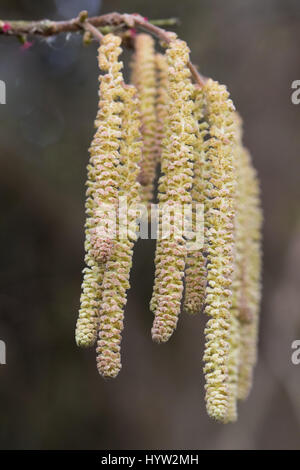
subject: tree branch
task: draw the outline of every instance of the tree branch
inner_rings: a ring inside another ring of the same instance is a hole
[[[56,35],[63,32],[75,32],[84,30],[88,30],[97,40],[101,40],[102,35],[114,30],[116,27],[128,29],[139,28],[152,34],[165,43],[169,44],[170,40],[169,32],[159,27],[163,25],[170,26],[178,24],[178,20],[174,18],[157,20],[150,21],[138,14],[122,14],[115,12],[99,16],[89,18],[86,11],[80,13],[78,17],[69,20],[61,21],[53,21],[45,19],[38,21],[10,21],[0,20],[0,34],[11,36],[38,35],[46,37]],[[197,70],[193,64],[189,62],[189,67],[193,77],[199,86],[203,86],[206,80]]]
[[[95,39],[97,39],[100,43],[103,38],[103,34],[99,31],[99,29],[94,26],[86,20],[82,23],[83,30],[84,29],[93,35]]]
[[[74,32],[82,30],[80,15],[78,17],[63,21],[53,21],[46,19],[35,21],[11,20],[0,20],[0,34],[13,35],[21,35],[26,34],[30,35],[51,36],[64,32]],[[108,32],[107,27],[123,26],[128,27],[134,27],[136,23],[129,18],[138,18],[140,15],[132,15],[122,14],[114,12],[109,14],[88,18],[88,22],[94,26],[99,28],[103,28],[103,33]],[[173,26],[179,23],[178,19],[174,18],[168,18],[170,19],[149,20],[148,23],[153,25],[168,26]],[[5,25],[9,25],[9,29],[4,28]]]

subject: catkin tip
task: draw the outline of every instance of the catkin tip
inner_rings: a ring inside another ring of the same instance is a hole
[[[176,325],[174,325],[174,321],[170,320],[169,321],[164,318],[159,318],[157,321],[155,318],[151,332],[152,338],[154,342],[159,343],[164,343],[168,341],[176,328]],[[166,326],[168,322],[169,322],[169,326]]]

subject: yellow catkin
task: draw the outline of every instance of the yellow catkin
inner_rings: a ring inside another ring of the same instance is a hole
[[[165,55],[160,54],[156,54],[155,59],[157,74],[157,88],[156,111],[157,118],[156,139],[157,159],[159,163],[161,160],[162,147],[163,148],[162,144],[164,136],[166,123],[168,115],[168,66],[167,61]]]
[[[149,34],[138,34],[135,39],[135,52],[133,66],[132,80],[138,91],[139,105],[141,116],[141,133],[143,141],[142,158],[141,156],[140,167],[139,182],[141,183],[142,195],[142,202],[147,203],[153,200],[153,192],[157,161],[156,134],[156,113],[155,109],[156,95],[156,81],[155,58],[154,40]]]
[[[179,206],[179,210],[183,211],[183,204],[191,204],[191,191],[193,175],[193,167],[195,136],[197,129],[197,124],[192,112],[194,104],[192,100],[193,88],[190,77],[190,72],[187,66],[189,58],[189,50],[185,42],[176,39],[174,35],[165,54],[168,62],[169,98],[168,120],[166,128],[166,135],[163,141],[162,166],[163,172],[159,182],[159,199],[160,207],[169,207],[175,209]],[[150,306],[155,315],[152,331],[152,338],[158,342],[166,342],[175,330],[180,310],[183,287],[183,279],[186,256],[186,242],[182,233],[176,231],[174,217],[173,218],[173,233],[168,237],[164,238],[160,237],[157,241],[155,282],[152,300]]]
[[[239,362],[240,358],[239,354],[240,346],[240,339],[239,324],[235,308],[237,307],[233,306],[230,311],[231,317],[230,321],[229,334],[230,337],[229,342],[228,365],[228,400],[227,413],[224,422],[233,422],[237,420],[237,394],[238,378]],[[234,293],[233,295],[233,303],[234,301]],[[234,285],[233,290],[234,292]]]
[[[84,347],[91,346],[96,341],[99,312],[102,293],[102,281],[104,270],[104,264],[110,256],[113,243],[112,238],[99,233],[99,223],[103,217],[103,208],[105,204],[115,207],[117,203],[119,180],[118,166],[120,158],[119,152],[121,132],[119,128],[121,121],[120,114],[124,105],[118,101],[122,86],[122,75],[120,71],[123,63],[118,62],[118,57],[121,51],[120,45],[121,39],[108,33],[103,39],[99,52],[99,67],[105,74],[100,76],[100,95],[99,108],[95,122],[96,132],[90,147],[90,160],[88,166],[86,213],[87,214],[85,248],[86,253],[85,260],[87,267],[84,271],[84,277],[82,287],[81,304],[75,334],[77,345]],[[97,212],[102,209],[101,215]]]
[[[79,314],[76,325],[75,337],[77,345],[80,347],[91,347],[95,342],[97,337],[98,315],[102,294],[102,284],[104,269],[104,267],[100,267],[95,264],[93,267],[86,267],[83,271],[82,293],[80,299],[80,307]]]
[[[166,160],[165,155],[162,159],[162,154],[164,147],[164,139],[168,123],[169,101],[169,96],[168,91],[169,87],[168,78],[168,65],[166,56],[161,54],[156,54],[157,80],[157,100],[156,104],[157,120],[157,145],[158,157],[161,167],[161,172],[165,173]],[[157,242],[154,263],[157,266],[162,253],[163,246]],[[154,285],[154,291],[150,305],[151,310],[154,311],[156,307],[155,298],[156,300],[156,291],[158,284]],[[158,211],[157,215],[158,219],[157,236],[162,233],[162,221]]]
[[[241,288],[242,264],[242,259],[244,252],[244,223],[245,211],[243,198],[244,184],[243,178],[241,178],[241,167],[243,147],[242,146],[241,120],[238,114],[234,112],[234,131],[235,135],[234,154],[234,162],[237,176],[236,195],[236,214],[234,224],[234,241],[235,245],[234,254],[234,269],[232,287],[232,304],[230,310],[229,344],[228,371],[228,385],[229,389],[228,400],[228,410],[226,420],[228,422],[233,422],[237,420],[237,406],[238,384],[238,375],[240,360],[240,336],[239,313],[239,303]]]
[[[95,210],[93,216],[93,225],[90,229],[87,237],[91,247],[93,257],[100,262],[106,262],[112,250],[114,234],[99,232],[99,226],[103,227],[103,221],[114,216],[114,212],[118,204],[118,191],[120,180],[120,174],[119,169],[120,165],[121,117],[124,105],[120,100],[120,96],[123,92],[123,76],[121,71],[123,64],[117,60],[122,51],[120,38],[109,33],[103,39],[99,51],[99,68],[107,73],[100,76],[100,94],[99,108],[95,123],[97,129],[90,148],[90,163],[94,172],[93,178],[97,185],[93,195]],[[106,226],[109,228],[109,221]]]
[[[168,80],[168,65],[166,56],[161,54],[156,54],[157,78],[157,101],[156,105],[157,119],[157,142],[158,156],[161,166],[161,172],[165,173],[166,157],[162,158],[162,152],[164,148],[164,137],[167,130],[169,106],[169,96],[168,91],[169,87]],[[161,254],[161,246],[158,242],[156,246],[155,263],[155,267]],[[157,234],[161,233],[162,228],[161,223],[161,217],[159,217],[158,224],[158,230]],[[154,307],[153,303],[154,297],[151,304]]]
[[[239,301],[240,338],[240,362],[238,382],[238,399],[246,399],[250,391],[252,384],[253,371],[257,358],[257,343],[261,289],[261,236],[262,214],[260,204],[260,194],[259,185],[256,172],[251,163],[251,156],[247,150],[245,148],[241,154],[240,178],[243,183],[243,208],[244,212],[243,221],[243,240],[244,246],[241,261],[241,287]]]
[[[195,250],[188,251],[187,266],[185,272],[185,285],[184,310],[191,314],[199,313],[203,307],[205,294],[206,282],[206,258],[204,252],[204,247],[200,247]],[[195,109],[194,113],[199,125],[197,140],[195,146],[194,179],[193,183],[192,196],[193,204],[200,204],[204,205],[205,200],[204,191],[204,165],[205,161],[204,154],[204,140],[207,133],[207,123],[203,121],[204,115],[204,101],[203,90],[196,86],[195,91]],[[203,230],[204,226],[199,228]]]
[[[90,347],[95,343],[97,336],[97,332],[99,312],[102,294],[102,284],[104,269],[104,265],[100,265],[94,258],[90,240],[90,230],[95,227],[94,210],[95,205],[94,196],[97,185],[94,176],[95,171],[93,166],[89,163],[87,167],[87,173],[88,177],[87,181],[88,189],[87,188],[86,210],[87,218],[85,226],[86,230],[85,249],[85,262],[86,266],[83,271],[82,292],[80,299],[80,305],[79,314],[76,325],[75,337],[78,347]]]
[[[207,119],[209,126],[209,139],[205,142],[206,152],[206,167],[205,172],[206,186],[205,195],[206,199],[205,208],[205,216],[207,247],[207,289],[205,313],[210,316],[205,329],[205,336],[204,369],[206,384],[206,403],[208,414],[219,421],[226,422],[228,418],[230,394],[229,375],[230,328],[231,322],[230,310],[232,302],[232,284],[234,265],[234,228],[236,177],[233,148],[234,140],[233,112],[234,107],[225,86],[209,79],[204,87],[204,91],[207,107]]]
[[[140,189],[137,179],[139,168],[138,162],[141,156],[141,143],[138,139],[140,122],[137,107],[136,91],[135,87],[124,86],[124,91],[122,98],[124,105],[124,111],[122,117],[122,128],[121,161],[122,165],[120,172],[122,176],[118,196],[127,198],[128,210],[128,221],[130,233],[120,234],[120,214],[118,219],[119,223],[119,236],[115,243],[112,254],[107,263],[103,281],[103,294],[100,312],[99,337],[97,348],[97,366],[100,374],[106,377],[115,377],[121,369],[121,359],[120,348],[124,317],[124,310],[127,299],[126,292],[129,287],[129,276],[132,263],[133,247],[133,241],[136,237],[137,230],[135,205],[139,203]]]

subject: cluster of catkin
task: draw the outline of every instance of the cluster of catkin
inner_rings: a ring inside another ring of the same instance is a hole
[[[85,268],[83,272],[81,303],[76,328],[77,346],[88,347],[97,343],[97,368],[103,377],[115,377],[121,369],[120,345],[134,244],[137,237],[137,213],[130,209],[128,213],[128,223],[131,228],[125,235],[118,233],[120,214],[117,218],[116,236],[109,237],[98,231],[99,219],[107,218],[109,225],[112,208],[118,213],[120,198],[125,195],[129,207],[141,203],[152,204],[158,163],[161,169],[158,184],[159,221],[155,258],[155,281],[150,307],[154,315],[152,338],[157,342],[166,342],[175,330],[182,304],[185,311],[193,314],[204,312],[208,317],[205,333],[204,367],[207,411],[210,416],[222,422],[235,421],[237,415],[236,406],[237,400],[246,398],[251,387],[253,368],[256,361],[258,318],[260,300],[261,226],[262,221],[258,180],[249,153],[242,145],[242,124],[225,86],[208,78],[202,86],[193,83],[189,66],[189,50],[186,43],[170,32],[165,54],[156,53],[153,38],[145,33],[135,36],[135,50],[132,67],[132,85],[125,85],[122,73],[122,64],[119,60],[121,39],[113,34],[105,35],[99,48],[100,85],[98,113],[95,122],[96,132],[91,144],[86,197]],[[175,212],[179,206],[202,204],[204,209],[204,245],[190,250],[188,240],[183,231],[177,230]],[[161,237],[165,222],[162,216],[164,207],[168,207],[172,228],[167,237]]]

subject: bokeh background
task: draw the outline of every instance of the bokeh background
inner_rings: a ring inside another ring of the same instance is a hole
[[[291,82],[299,78],[300,4],[299,0],[197,0],[175,1],[61,0],[53,1],[1,0],[0,19],[67,19],[86,9],[93,15],[113,11],[138,12],[150,18],[178,17],[182,21],[177,33],[190,44],[193,62],[199,64],[201,72],[228,85],[235,103],[245,120],[245,142],[252,152],[262,183],[264,214],[264,285],[258,362],[253,389],[248,401],[240,405],[238,423],[223,426],[210,420],[205,412],[202,366],[204,318],[181,315],[178,329],[168,344],[160,346],[152,343],[150,333],[152,315],[148,309],[153,280],[154,241],[140,241],[136,248],[122,345],[123,367],[118,379],[104,381],[96,372],[94,351],[80,351],[74,344],[74,328],[79,304],[84,236],[84,197],[88,146],[92,136],[97,104],[97,79],[96,44],[84,48],[79,34],[47,40],[35,38],[32,48],[23,52],[16,38],[0,37],[0,78],[7,83],[7,105],[0,105],[0,193],[1,219],[0,242],[0,338],[7,343],[7,365],[0,366],[0,448],[8,449],[300,449],[300,367],[291,363],[291,342],[300,338],[300,151],[300,107],[291,103]]]

